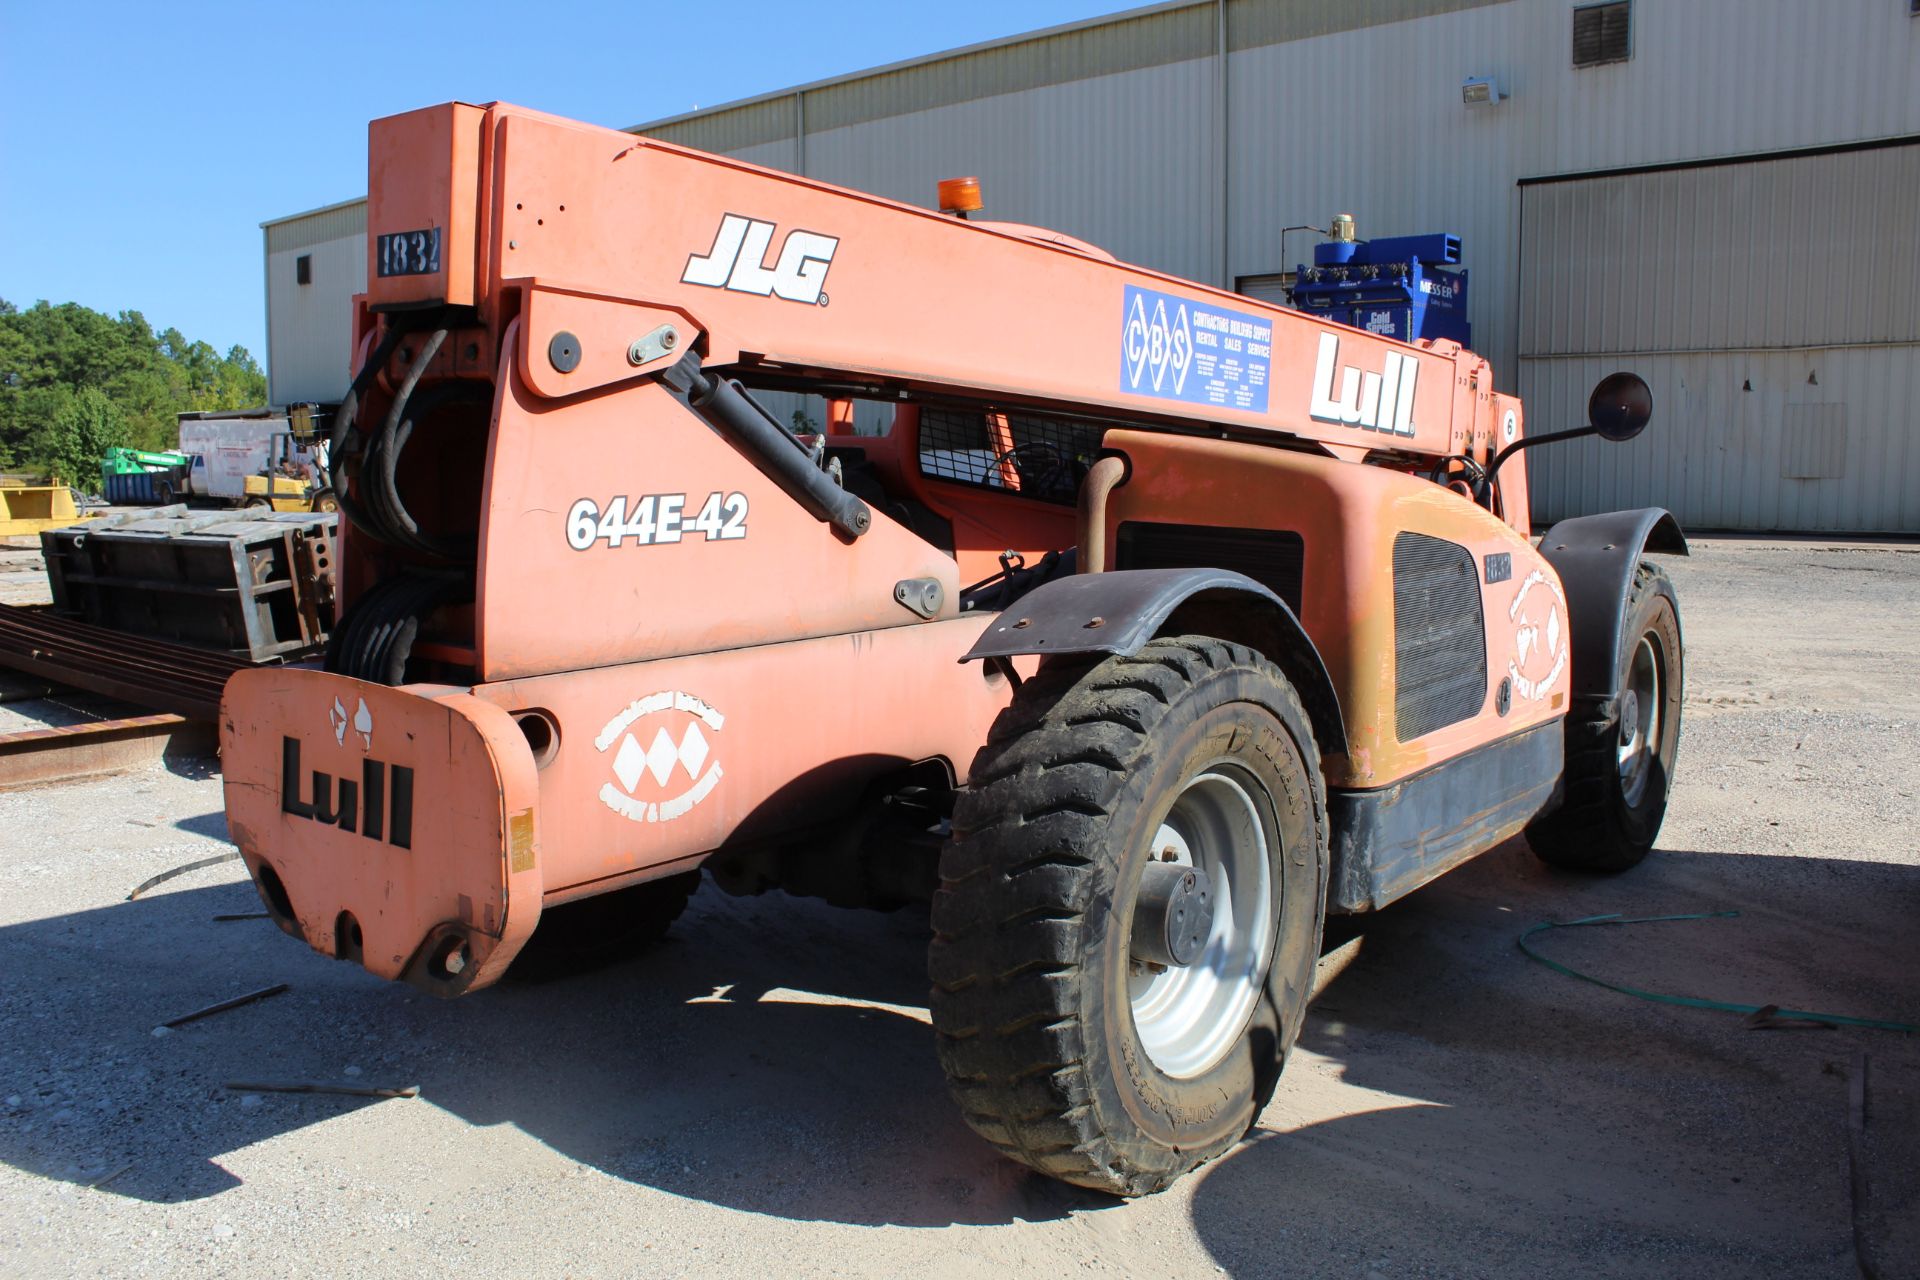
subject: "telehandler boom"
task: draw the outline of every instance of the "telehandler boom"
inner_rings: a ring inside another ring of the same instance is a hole
[[[356,375],[332,439],[344,611],[322,668],[244,671],[227,686],[222,729],[229,826],[274,920],[318,950],[448,997],[488,986],[508,972],[617,959],[661,934],[705,873],[732,893],[780,887],[852,906],[932,905],[931,1006],[939,1056],[969,1125],[1007,1155],[1062,1179],[1127,1195],[1157,1190],[1242,1137],[1270,1096],[1305,1011],[1325,913],[1371,910],[1520,832],[1551,862],[1617,870],[1649,851],[1663,815],[1679,732],[1683,657],[1673,591],[1643,552],[1686,550],[1672,517],[1656,509],[1566,520],[1530,543],[1521,403],[1495,390],[1488,363],[1448,340],[1410,346],[1138,268],[1049,230],[971,220],[965,183],[938,213],[511,106],[447,104],[374,122],[370,133],[369,290],[355,305]],[[1651,413],[1644,383],[1619,374],[1596,391],[1589,430],[1630,437]],[[826,431],[796,436],[766,408],[781,391],[825,397]]]

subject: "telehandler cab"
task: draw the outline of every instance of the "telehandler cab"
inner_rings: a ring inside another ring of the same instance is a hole
[[[1006,1155],[1064,1180],[1129,1196],[1158,1190],[1240,1139],[1271,1095],[1308,1001],[1325,913],[1375,909],[1520,832],[1551,863],[1612,871],[1646,855],[1664,814],[1680,729],[1683,659],[1673,588],[1645,552],[1686,553],[1680,529],[1659,509],[1568,519],[1530,542],[1525,423],[1483,360],[1449,340],[1407,345],[1126,264],[1053,231],[966,219],[978,195],[953,183],[943,214],[508,105],[447,104],[374,122],[370,136],[369,291],[355,305],[356,376],[332,438],[344,611],[321,669],[247,670],[227,685],[222,728],[228,824],[274,920],[318,950],[446,997],[492,985],[512,967],[600,960],[637,950],[677,917],[704,871],[732,893],[781,887],[848,905],[931,904],[931,1009],[938,1055],[969,1125]],[[1620,374],[1596,390],[1586,431],[1631,437],[1652,411],[1644,383]],[[823,437],[806,444],[764,409],[766,392],[813,392],[829,404]],[[880,404],[885,434],[853,432]]]

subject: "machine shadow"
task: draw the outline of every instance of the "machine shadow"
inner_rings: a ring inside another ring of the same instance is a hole
[[[997,1157],[965,1127],[947,1097],[925,1020],[924,917],[843,911],[782,895],[732,900],[706,884],[668,941],[626,963],[587,976],[537,984],[513,982],[447,1003],[309,952],[262,919],[215,923],[213,916],[259,909],[245,880],[206,888],[159,889],[137,901],[0,928],[0,971],[15,975],[0,1015],[0,1158],[27,1172],[84,1185],[111,1174],[101,1192],[162,1203],[198,1199],[238,1185],[221,1156],[365,1106],[411,1107],[423,1102],[269,1093],[251,1101],[220,1087],[229,1080],[322,1080],[382,1085],[419,1084],[424,1101],[476,1125],[512,1124],[562,1154],[621,1178],[733,1208],[799,1220],[931,1226],[1049,1219],[1115,1202],[1043,1179]],[[280,981],[288,993],[156,1035],[160,1021]]]
[[[1617,912],[1632,916],[1739,910],[1740,917],[1535,934],[1532,946],[1579,971],[1655,991],[1879,1018],[1911,1017],[1920,994],[1919,867],[1830,859],[1661,850],[1625,876],[1596,878],[1547,869],[1516,840],[1373,916],[1341,926],[1359,953],[1317,999],[1274,1102],[1249,1141],[1201,1172],[1192,1190],[1192,1217],[1200,1238],[1226,1273],[1242,1277],[1392,1274],[1851,1275],[1845,1140],[1847,1064],[1858,1050],[1874,1054],[1877,1080],[1920,1082],[1917,1038],[1861,1028],[1754,1031],[1737,1015],[1649,1003],[1566,977],[1528,959],[1514,942],[1532,924]],[[1920,1202],[1920,1087],[1882,1106],[1882,1152],[1879,1194],[1890,1207]],[[1253,1252],[1246,1223],[1263,1216],[1274,1224],[1264,1248]]]

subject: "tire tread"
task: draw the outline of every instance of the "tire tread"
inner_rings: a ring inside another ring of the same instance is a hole
[[[1168,1150],[1155,1167],[1142,1167],[1137,1142],[1123,1154],[1124,1138],[1102,1128],[1077,999],[1093,904],[1107,870],[1101,820],[1110,817],[1132,772],[1152,764],[1158,720],[1198,679],[1232,667],[1266,671],[1294,726],[1310,724],[1290,684],[1264,657],[1246,647],[1204,637],[1155,640],[1135,655],[1077,668],[1048,666],[1028,684],[974,761],[971,783],[958,797],[932,912],[935,935],[929,950],[932,1018],[940,1060],[967,1124],[1001,1154],[1069,1183],[1124,1195],[1154,1192],[1217,1153],[1214,1149]],[[1324,789],[1314,768],[1314,802],[1324,814]],[[1309,729],[1302,751],[1319,760]]]

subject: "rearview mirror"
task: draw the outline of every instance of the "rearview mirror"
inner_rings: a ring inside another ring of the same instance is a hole
[[[1653,409],[1652,394],[1644,380],[1632,373],[1616,372],[1601,380],[1591,394],[1588,407],[1589,422],[1596,432],[1608,441],[1623,442],[1633,439],[1648,425]]]

